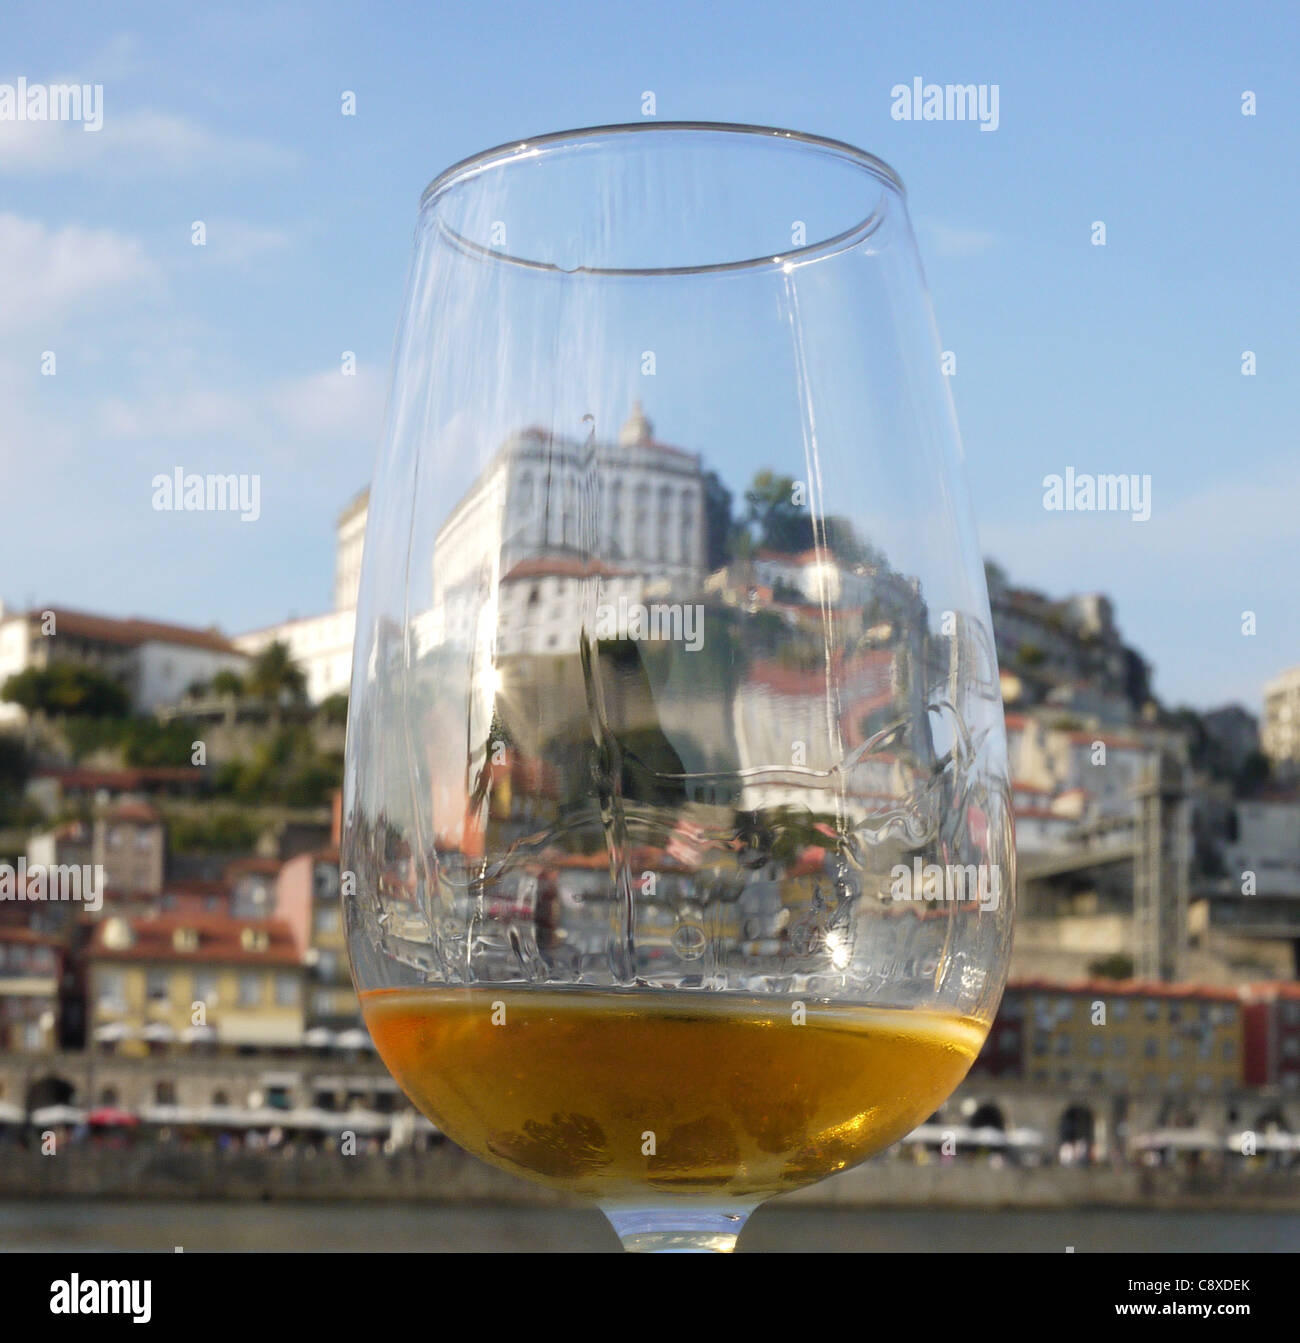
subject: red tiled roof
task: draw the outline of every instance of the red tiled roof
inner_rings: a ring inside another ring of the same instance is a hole
[[[202,776],[192,767],[176,766],[172,767],[146,767],[122,769],[100,769],[80,767],[68,768],[48,767],[35,770],[33,777],[55,779],[63,788],[114,789],[122,791],[135,791],[151,783],[184,782],[197,782]]]
[[[142,824],[159,824],[162,819],[160,813],[148,803],[130,800],[123,800],[110,807],[105,814],[107,818],[116,821],[124,821]]]
[[[1007,986],[1008,990],[1082,994],[1158,997],[1184,1000],[1202,998],[1220,1001],[1240,1001],[1241,992],[1240,988],[1188,983],[1170,983],[1132,979],[1119,981],[1092,979],[1057,981],[1037,978],[1010,981]]]
[[[283,865],[279,859],[254,855],[233,860],[223,869],[223,878],[228,881],[249,873],[272,875],[277,875]]]
[[[748,678],[749,685],[760,685],[779,694],[798,695],[819,695],[824,693],[827,674],[825,666],[804,669],[789,667],[772,660],[763,660],[752,665]],[[831,676],[842,687],[860,677],[868,679],[877,696],[887,700],[891,694],[890,671],[894,656],[887,650],[869,650],[848,658],[836,657],[832,663]],[[870,705],[855,702],[853,709],[859,713]]]
[[[0,942],[28,945],[48,946],[60,950],[62,946],[60,939],[54,936],[38,933],[25,928],[0,925]]]
[[[301,956],[288,924],[280,920],[243,920],[216,914],[200,915],[168,915],[127,920],[132,934],[131,946],[113,947],[106,944],[112,921],[96,924],[88,954],[91,960],[112,961],[165,961],[194,963],[252,964],[274,966],[295,966],[301,964]],[[243,935],[246,930],[265,932],[268,940],[265,951],[256,951],[243,946]],[[195,950],[178,949],[173,938],[180,930],[195,932],[199,938]]]
[[[194,895],[199,896],[224,895],[228,893],[228,885],[225,881],[203,878],[176,878],[165,881],[163,891],[163,895]]]
[[[138,617],[116,618],[56,607],[42,607],[28,614],[34,617],[49,610],[55,617],[55,638],[69,634],[83,639],[135,647],[147,642],[159,642],[233,653],[240,651],[215,627],[202,629],[143,619]]]
[[[585,578],[599,577],[635,576],[634,571],[616,568],[602,561],[594,559],[585,560],[566,556],[542,556],[520,561],[500,580],[504,583],[534,577],[552,576]]]

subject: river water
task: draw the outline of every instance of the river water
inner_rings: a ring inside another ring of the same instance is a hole
[[[617,1251],[617,1239],[599,1214],[579,1209],[464,1205],[385,1205],[370,1203],[184,1203],[52,1200],[0,1201],[0,1250],[260,1251]],[[751,1219],[740,1244],[747,1251],[899,1251],[1044,1252],[1157,1251],[1294,1251],[1300,1248],[1300,1215],[1265,1213],[1174,1213],[1086,1209],[1061,1212],[893,1211],[778,1205],[760,1209]]]

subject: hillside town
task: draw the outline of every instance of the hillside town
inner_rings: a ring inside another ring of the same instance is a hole
[[[338,516],[332,610],[243,634],[52,607],[0,611],[0,859],[12,875],[0,901],[0,1142],[54,1127],[77,1141],[153,1137],[249,1147],[330,1141],[345,1130],[378,1153],[436,1144],[435,1128],[412,1111],[373,1053],[349,975],[339,889],[342,756],[367,497],[363,491]],[[1018,850],[1018,924],[1010,986],[976,1068],[945,1112],[903,1144],[909,1152],[941,1151],[956,1132],[963,1153],[1000,1161],[1089,1164],[1223,1160],[1290,1164],[1300,1142],[1300,884],[1300,667],[1281,671],[1262,688],[1263,720],[1242,704],[1202,712],[1158,702],[1151,665],[1121,633],[1110,601],[1099,592],[1056,597],[1019,586],[991,562],[987,574],[1005,717]],[[659,558],[608,570],[613,592],[635,602],[645,583],[689,576],[712,599],[795,618],[828,590],[826,551],[792,545],[721,563],[710,535],[711,481],[683,453],[656,443],[638,406],[619,443],[648,462],[645,489],[660,499],[660,536],[640,543]],[[561,554],[564,521],[547,519],[502,562],[502,653],[511,653],[511,610],[546,599],[553,624],[534,623],[516,653],[557,648],[590,570]],[[917,596],[881,565],[875,582],[836,570],[834,600],[859,611],[871,637]],[[781,698],[801,695],[798,670],[758,667],[765,698],[752,714],[738,701],[735,729],[753,748],[779,721]],[[102,872],[101,889],[17,899],[24,872]],[[508,447],[500,490],[526,489],[538,442],[526,432]],[[547,792],[510,753],[492,766],[502,795]],[[458,571],[447,558],[431,641],[456,622]],[[599,883],[598,865],[573,859],[555,873],[563,897]],[[450,544],[478,504],[471,493],[443,527]],[[870,705],[872,655],[859,668]],[[1099,1003],[1112,1028],[1094,1031]],[[672,852],[655,859],[672,875]]]

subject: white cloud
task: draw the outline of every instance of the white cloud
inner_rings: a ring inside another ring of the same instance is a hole
[[[300,447],[304,452],[317,440],[352,442],[371,450],[378,441],[383,407],[383,378],[378,369],[360,365],[355,375],[345,375],[336,368],[240,392],[198,384],[136,399],[113,397],[99,406],[99,429],[106,435],[119,440],[150,439],[185,442],[211,435],[223,435],[250,448],[273,443],[280,457],[292,457]]]
[[[107,436],[118,439],[190,439],[211,434],[251,437],[258,427],[257,406],[238,394],[205,387],[194,387],[185,390],[149,396],[133,400],[123,397],[109,397],[99,407],[99,428]]]
[[[215,133],[184,117],[157,111],[115,112],[106,89],[102,128],[91,132],[78,122],[0,121],[0,173],[21,174],[73,171],[128,173],[135,175],[276,170],[293,165],[294,155],[268,142]]]
[[[272,394],[272,404],[288,429],[298,434],[353,439],[372,447],[377,442],[384,403],[383,377],[378,369],[359,366],[355,375],[344,375],[340,369],[327,370],[280,384]]]
[[[0,334],[33,329],[49,331],[77,308],[110,292],[156,286],[161,277],[138,240],[107,230],[88,229],[73,225],[55,229],[11,213],[1,213],[0,222]]]

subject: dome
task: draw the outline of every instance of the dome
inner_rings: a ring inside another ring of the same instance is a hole
[[[651,442],[653,433],[653,426],[646,416],[639,400],[634,402],[631,414],[620,430],[618,438],[620,446],[630,446]]]

